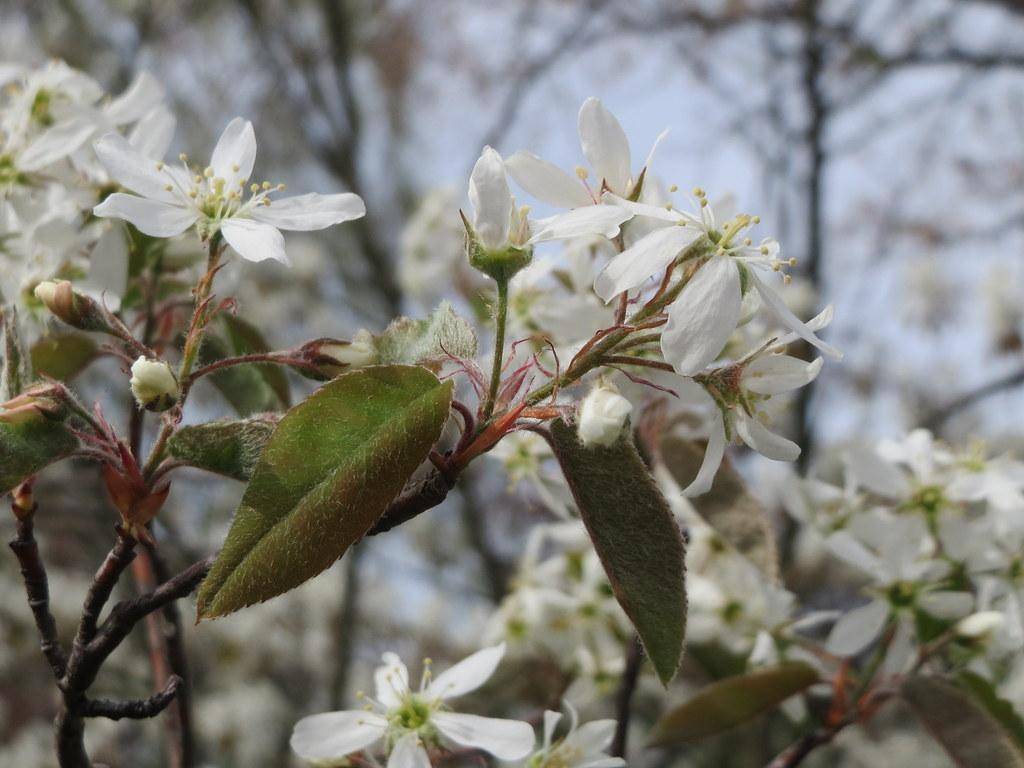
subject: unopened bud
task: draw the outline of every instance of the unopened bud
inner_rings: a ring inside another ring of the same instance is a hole
[[[598,385],[586,396],[580,405],[579,416],[578,434],[584,446],[610,446],[619,438],[628,417],[632,410],[632,405],[627,399],[620,395],[617,389],[611,385]]]
[[[350,341],[331,339],[320,339],[310,342],[303,347],[303,354],[316,368],[314,375],[318,378],[332,379],[344,372],[377,364],[381,358],[374,337],[367,329],[360,329]],[[312,372],[307,370],[307,374]]]
[[[108,331],[109,327],[101,307],[91,298],[75,291],[69,281],[62,280],[58,281],[43,281],[34,288],[34,296],[46,306],[49,311],[65,323],[79,329],[89,331]]]
[[[1001,612],[995,611],[981,611],[969,615],[959,621],[955,627],[956,634],[963,638],[974,639],[983,639],[990,635],[1004,624],[1005,618]]]
[[[171,407],[178,399],[180,392],[179,384],[168,363],[161,360],[150,360],[142,355],[132,364],[130,385],[133,395],[140,406],[152,411],[164,411]]]
[[[67,414],[66,404],[70,396],[61,384],[42,383],[32,386],[13,399],[0,404],[0,422],[14,425],[45,419],[62,420]]]

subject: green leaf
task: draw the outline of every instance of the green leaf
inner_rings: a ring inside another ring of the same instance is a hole
[[[168,450],[171,456],[191,466],[242,481],[249,480],[266,445],[278,422],[278,418],[270,413],[241,420],[220,420],[204,424],[183,427],[173,434],[168,443]]]
[[[686,702],[668,712],[657,722],[648,738],[648,746],[664,747],[684,744],[726,731],[778,706],[789,697],[804,690],[819,680],[819,673],[810,665],[800,662],[787,662],[776,666],[763,668],[747,673],[727,678],[707,686]]]
[[[96,358],[99,346],[89,337],[81,334],[59,334],[42,338],[31,347],[31,359],[34,372],[62,381],[70,381]]]
[[[553,448],[618,601],[632,622],[662,682],[666,684],[674,677],[682,658],[686,621],[685,556],[683,539],[676,520],[637,451],[629,430],[611,447],[584,447],[577,436],[575,427],[557,419],[552,425]]]
[[[738,551],[754,563],[761,571],[774,580],[778,579],[778,557],[775,539],[766,511],[747,489],[745,482],[726,459],[717,473],[711,489],[703,495],[689,499],[700,516]],[[703,457],[703,448],[696,443],[671,435],[662,440],[658,452],[661,462],[681,488],[685,488],[695,478]]]
[[[958,683],[972,694],[977,702],[981,704],[991,716],[996,719],[1013,739],[1019,750],[1024,750],[1024,720],[1012,703],[1001,697],[992,683],[974,672],[963,670],[957,675]]]
[[[3,363],[0,369],[0,402],[5,402],[21,393],[31,380],[30,360],[21,338],[16,308],[11,307],[0,307],[0,325],[2,325],[3,345]]]
[[[381,364],[415,364],[435,367],[451,356],[462,359],[475,357],[477,352],[477,339],[473,327],[464,319],[457,314],[448,302],[441,302],[428,320],[417,320],[405,317],[394,320],[376,340]]]
[[[960,768],[1024,768],[1024,755],[1014,737],[992,713],[967,690],[946,679],[929,676],[914,676],[906,679],[900,689],[901,695],[914,711],[927,729]]]
[[[78,441],[62,422],[38,415],[16,424],[0,422],[0,495],[6,493],[29,477],[37,473],[50,464],[68,456],[78,446]]]
[[[240,416],[249,416],[254,414],[287,409],[290,403],[290,393],[287,377],[280,366],[272,364],[245,364],[223,369],[208,376],[212,382]],[[199,356],[203,364],[208,364],[224,358],[269,351],[270,347],[258,329],[247,322],[229,314],[220,314],[220,332],[207,334]]]
[[[363,369],[337,377],[287,413],[279,423],[253,473],[220,554],[198,593],[199,618],[218,617],[286,592],[326,569],[371,528],[429,453],[447,421],[452,395],[452,382],[441,383],[428,369],[408,366],[383,366]]]

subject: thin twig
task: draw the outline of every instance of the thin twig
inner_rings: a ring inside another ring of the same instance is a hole
[[[643,654],[639,638],[634,637],[629,644],[625,666],[616,696],[616,710],[617,722],[616,729],[609,755],[624,758],[627,750],[628,734],[632,711],[632,701],[637,685],[642,664]]]
[[[146,719],[155,717],[167,708],[175,698],[182,683],[181,678],[172,674],[163,690],[147,699],[139,700],[116,701],[104,699],[86,700],[81,707],[81,716],[86,717],[103,717],[111,720],[130,719]]]

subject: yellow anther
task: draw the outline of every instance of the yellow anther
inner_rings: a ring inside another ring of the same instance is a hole
[[[170,184],[168,184],[164,186],[165,191],[169,192],[173,191],[173,186]]]
[[[232,171],[236,173],[240,170],[240,166],[237,164],[232,164]]]
[[[180,153],[178,157],[180,162],[187,163],[188,157],[185,153]]]
[[[708,206],[708,202],[706,198],[701,198],[700,201],[700,208],[704,208]]]
[[[281,183],[277,185],[277,191],[283,191],[286,189],[286,185],[282,183]]]
[[[250,191],[253,195],[254,194],[258,192],[260,188],[258,184],[254,183],[250,185]]]
[[[197,184],[201,184],[203,181],[203,177],[199,175],[195,175],[193,181]]]
[[[785,285],[789,285],[792,281],[792,277],[788,274],[784,274],[783,277],[783,281]]]
[[[589,174],[588,169],[582,166],[576,166],[575,173],[580,180],[586,180]]]
[[[207,178],[212,178],[214,174],[214,170],[208,165],[203,172],[203,176]]]
[[[751,220],[753,224],[759,224],[761,221],[761,217],[758,215],[754,215]]]
[[[765,245],[761,245],[763,246],[760,246],[759,250],[762,255],[768,255],[769,251],[769,247]]]
[[[195,199],[198,195],[198,191],[195,189],[191,189],[188,194],[190,198]]]
[[[263,181],[261,186],[263,190],[268,190],[271,188],[271,184],[267,181]]]
[[[752,245],[752,239],[748,237],[743,239],[743,245],[748,247]]]
[[[790,257],[788,260],[788,265],[791,267],[795,267],[798,263],[798,259],[794,257]]]
[[[674,193],[678,191],[678,185],[674,184],[672,184],[669,188],[669,193]]]
[[[701,198],[705,196],[704,190],[700,187],[695,187],[692,191],[693,197]]]
[[[157,162],[155,165],[156,169],[158,172],[163,170],[164,168],[164,163],[162,162]]]

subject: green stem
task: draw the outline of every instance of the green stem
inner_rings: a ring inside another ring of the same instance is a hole
[[[183,349],[182,359],[177,378],[181,388],[178,401],[174,408],[181,410],[189,392],[187,383],[195,363],[204,333],[206,321],[198,317],[211,293],[213,284],[223,247],[221,237],[218,232],[210,239],[206,274],[201,277],[196,286],[193,311]],[[162,459],[167,443],[175,429],[174,419],[165,417],[161,429],[147,459],[142,473],[145,478],[150,478]]]
[[[491,375],[489,387],[483,410],[482,423],[486,423],[493,414],[503,367],[503,356],[508,308],[508,279],[503,277],[496,280],[498,291],[498,300],[496,312],[496,336]]]

